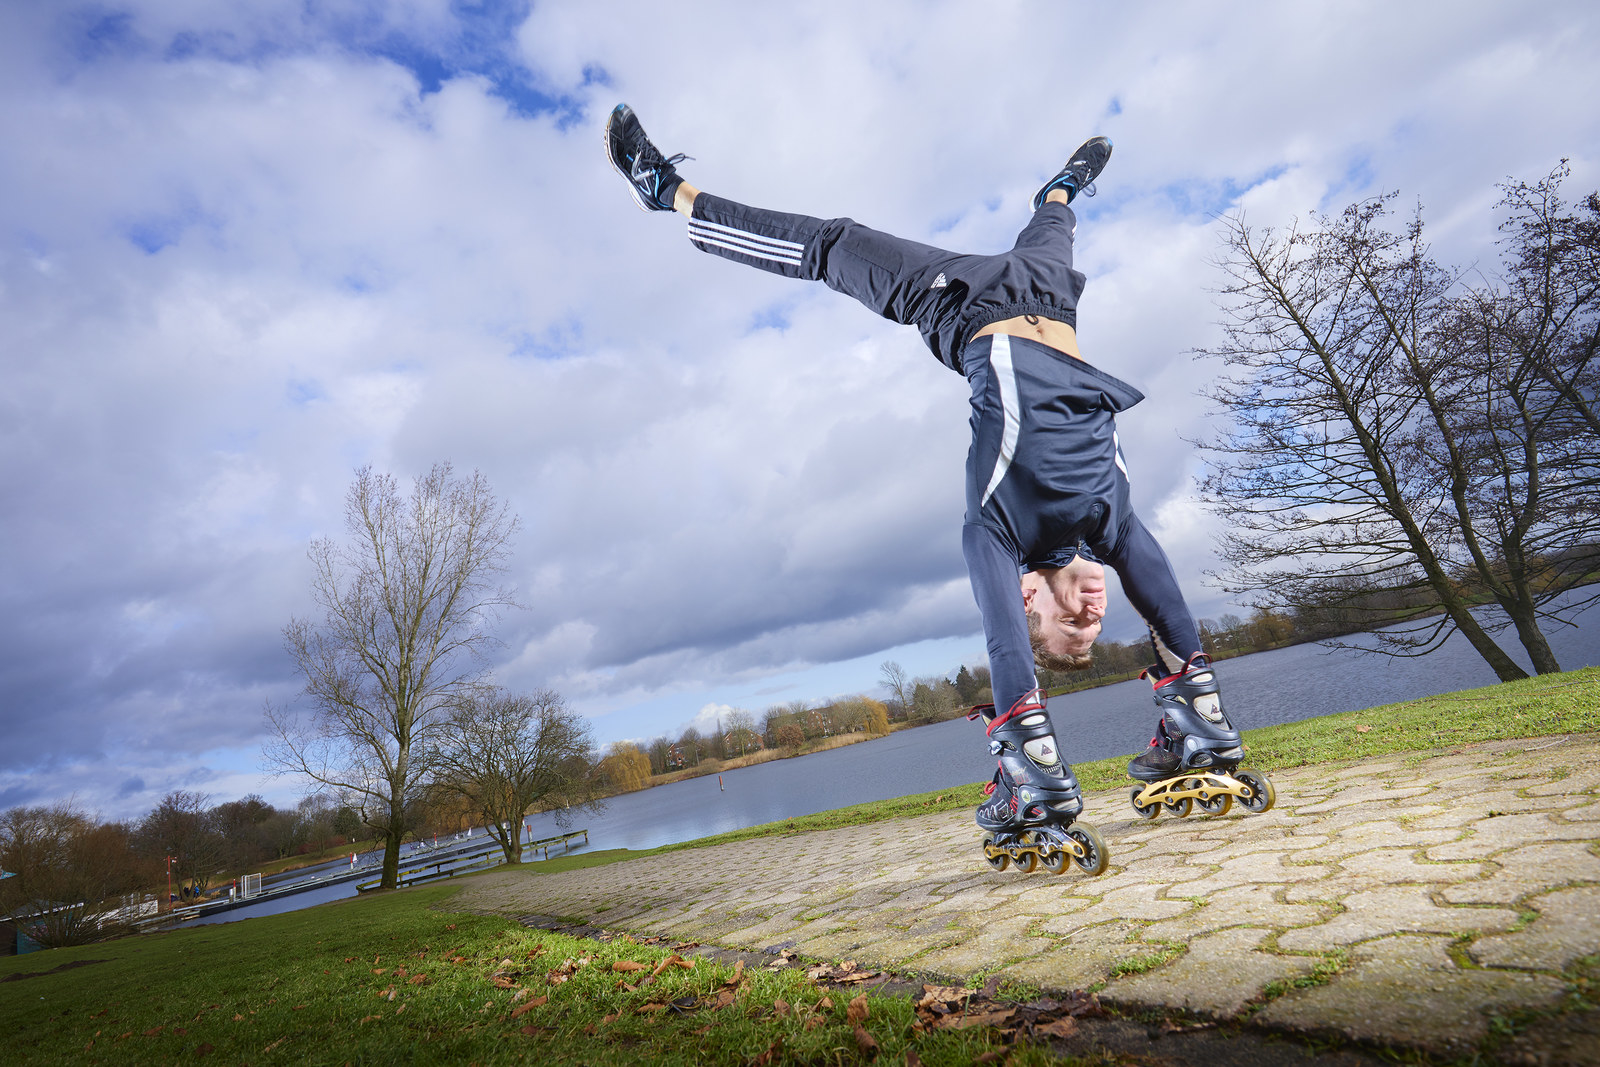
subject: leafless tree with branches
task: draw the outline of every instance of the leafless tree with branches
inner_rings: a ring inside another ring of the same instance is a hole
[[[332,791],[385,837],[382,887],[391,888],[397,883],[400,845],[408,829],[407,806],[418,798],[431,773],[429,734],[483,675],[485,648],[495,641],[489,627],[501,610],[516,605],[511,590],[495,584],[505,567],[517,521],[479,473],[459,479],[446,462],[415,479],[410,495],[402,496],[393,477],[361,468],[345,499],[346,543],[319,538],[308,551],[314,567],[312,594],[322,617],[319,622],[296,618],[284,629],[286,643],[305,681],[311,708],[307,716],[269,707],[267,712],[274,738],[267,751],[267,761],[279,771],[299,774]]]
[[[436,735],[438,749],[433,758],[438,786],[464,799],[481,817],[504,851],[508,863],[521,863],[523,817],[536,803],[554,804],[557,823],[568,826],[571,805],[587,811],[597,805],[590,770],[594,759],[593,735],[585,718],[570,710],[555,691],[539,690],[529,694],[512,694],[492,687],[464,694],[454,705]]]

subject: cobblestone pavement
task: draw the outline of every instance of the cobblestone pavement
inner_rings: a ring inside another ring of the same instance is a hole
[[[475,878],[458,904],[514,916],[534,912],[752,950],[782,944],[805,955],[958,980],[999,973],[1051,991],[1099,987],[1103,1003],[1130,1009],[1172,1009],[1272,1030],[1334,1035],[1453,1057],[1489,1045],[1500,1062],[1600,1064],[1600,1017],[1571,996],[1600,974],[1600,734],[1475,745],[1347,765],[1271,773],[1279,801],[1267,814],[1136,819],[1123,789],[1091,795],[1084,818],[1102,831],[1112,864],[1100,877],[992,871],[982,861],[971,816],[952,813],[690,850],[552,876],[507,871]]]

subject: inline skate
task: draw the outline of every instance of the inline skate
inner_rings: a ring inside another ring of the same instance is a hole
[[[1271,781],[1255,769],[1239,766],[1244,751],[1241,738],[1224,714],[1215,673],[1204,653],[1195,653],[1178,673],[1160,679],[1161,667],[1149,667],[1140,675],[1152,681],[1155,703],[1163,712],[1149,750],[1129,762],[1129,775],[1145,784],[1131,788],[1130,799],[1137,815],[1151,820],[1163,811],[1177,817],[1187,816],[1194,805],[1207,814],[1221,815],[1229,811],[1235,797],[1253,814],[1271,809],[1276,797]]]
[[[978,809],[974,818],[984,833],[982,844],[986,861],[998,872],[1013,864],[1025,874],[1041,866],[1051,874],[1064,874],[1069,860],[1089,875],[1102,874],[1110,856],[1100,834],[1088,823],[1075,822],[1083,807],[1079,786],[1069,766],[1061,758],[1046,708],[1044,691],[1037,689],[1020,698],[1008,713],[997,716],[993,704],[974,707],[968,719],[983,719],[998,766],[992,783],[984,789],[989,798]]]

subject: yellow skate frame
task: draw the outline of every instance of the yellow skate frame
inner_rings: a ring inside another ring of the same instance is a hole
[[[1251,768],[1241,767],[1230,772],[1198,768],[1162,780],[1133,787],[1129,798],[1137,814],[1149,820],[1164,811],[1177,817],[1187,816],[1196,801],[1204,812],[1215,815],[1225,814],[1237,796],[1250,812],[1260,814],[1270,809],[1275,802],[1275,791],[1268,777]]]
[[[1009,865],[1014,865],[1023,873],[1031,873],[1042,865],[1049,874],[1063,874],[1068,868],[1068,858],[1088,875],[1097,875],[1107,869],[1109,854],[1103,840],[1094,828],[1084,823],[1077,822],[1059,832],[1060,841],[1036,830],[1023,830],[1015,843],[1004,845],[995,843],[993,834],[985,833],[982,844],[985,859],[995,871],[1002,871]]]

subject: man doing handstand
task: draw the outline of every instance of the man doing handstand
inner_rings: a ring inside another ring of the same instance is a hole
[[[1091,874],[1104,869],[1108,853],[1096,832],[1075,820],[1083,808],[1078,784],[1059,750],[1033,666],[1057,670],[1085,668],[1106,608],[1103,562],[1115,568],[1130,602],[1147,623],[1161,664],[1152,678],[1165,713],[1150,749],[1130,763],[1130,773],[1147,781],[1171,777],[1203,760],[1236,763],[1240,740],[1222,714],[1216,683],[1168,558],[1131,508],[1126,467],[1118,443],[1113,416],[1144,399],[1139,391],[1085,361],[1076,336],[1077,306],[1086,278],[1073,267],[1074,212],[1069,205],[1100,174],[1112,152],[1106,138],[1091,138],[1033,198],[1034,213],[1009,252],[966,256],[888,235],[846,219],[821,219],[745,206],[696,189],[675,172],[683,156],[664,157],[650,142],[630,107],[619,104],[606,123],[606,152],[642,210],[677,211],[687,217],[689,238],[701,250],[787,277],[820,281],[897,323],[916,326],[937,359],[969,380],[972,441],[967,460],[963,551],[985,632],[995,704],[983,714],[999,767],[977,816],[991,864],[1063,870],[1068,856]],[[1206,706],[1204,714],[1173,717],[1178,704]]]

